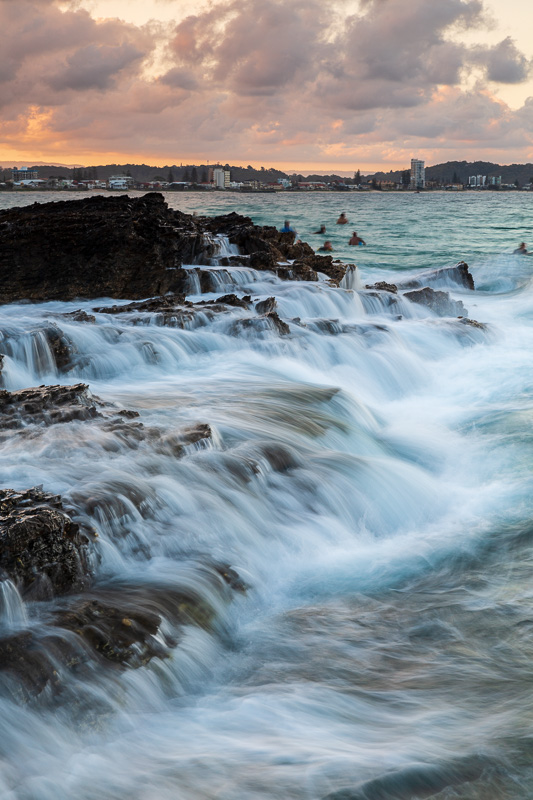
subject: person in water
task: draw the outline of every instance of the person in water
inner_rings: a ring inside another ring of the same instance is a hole
[[[328,240],[324,242],[324,243],[319,249],[318,247],[318,252],[323,251],[330,252],[334,249],[332,245],[331,241]]]
[[[362,245],[366,245],[366,243],[363,239],[358,236],[356,231],[353,231],[352,237],[350,239],[348,243],[348,244],[353,246]]]
[[[519,246],[514,252],[514,254],[529,254],[525,242],[521,242]]]
[[[326,227],[325,225],[321,225],[319,230],[318,230],[313,233],[318,234],[326,234]]]
[[[342,212],[337,220],[336,224],[340,225],[347,224],[348,224],[348,219],[345,214],[346,213]]]
[[[286,219],[284,222],[284,225],[280,230],[281,233],[287,233],[291,232],[296,233],[295,229],[292,228],[290,224],[290,220]]]

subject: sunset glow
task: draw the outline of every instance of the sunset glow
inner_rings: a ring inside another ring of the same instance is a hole
[[[2,111],[0,126],[0,164],[21,161],[84,164],[143,162],[155,165],[216,162],[272,166],[291,171],[403,168],[415,152],[431,163],[455,159],[521,162],[533,159],[533,95],[529,33],[533,11],[516,0],[442,0],[437,4],[424,0],[304,0],[218,0],[214,3],[122,0],[19,0],[0,3],[1,30],[9,32],[0,59]]]

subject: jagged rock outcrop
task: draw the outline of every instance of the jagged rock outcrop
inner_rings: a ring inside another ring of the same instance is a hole
[[[88,538],[66,512],[59,496],[46,493],[39,487],[24,491],[0,490],[0,572],[14,582],[24,594],[28,594],[35,600],[65,593],[83,587],[88,578],[87,555]]]
[[[364,289],[371,290],[385,291],[390,293],[397,294],[399,288],[394,284],[390,284],[386,282],[382,281],[371,285],[366,285]]]
[[[216,610],[199,595],[184,587],[163,584],[149,587],[125,585],[97,586],[78,595],[72,594],[59,598],[46,627],[39,631],[27,630],[0,638],[0,672],[11,680],[14,688],[23,695],[37,695],[48,687],[55,691],[62,691],[64,674],[75,668],[78,677],[85,674],[90,678],[95,661],[112,668],[137,668],[147,665],[153,658],[168,659],[173,648],[178,645],[184,626],[196,626],[212,631],[217,619]],[[247,588],[237,572],[228,564],[207,561],[200,570],[223,602],[230,602],[235,593],[245,593]]]
[[[439,316],[466,316],[467,312],[462,302],[451,299],[447,292],[433,290],[430,286],[411,291],[405,292],[403,296],[412,302],[417,304],[426,306]]]
[[[430,270],[421,272],[414,278],[398,282],[397,288],[404,289],[410,289],[439,286],[458,286],[470,290],[475,290],[474,280],[472,275],[469,270],[468,265],[464,262],[460,262],[454,266],[442,268],[437,270]]]
[[[250,317],[239,319],[232,323],[230,331],[233,335],[239,335],[248,330],[253,330],[254,332],[271,331],[277,332],[281,336],[287,335],[291,332],[289,325],[281,319],[276,311],[270,311],[258,317]]]
[[[282,234],[274,228],[255,226],[249,218],[234,214],[211,218],[200,218],[169,209],[162,195],[151,193],[139,198],[97,195],[82,199],[40,204],[0,211],[0,303],[104,297],[137,299],[174,292],[189,292],[190,275],[182,264],[209,264],[216,249],[216,234],[226,235],[241,251],[255,269],[275,269],[279,261],[294,261],[290,273],[282,277],[316,280],[317,270],[338,282],[344,275],[344,266],[328,257],[317,256],[309,245],[296,239],[292,233]],[[201,274],[199,279],[209,282],[209,276]],[[238,263],[247,263],[245,258],[237,257]]]
[[[80,384],[65,386],[60,385],[36,387],[14,391],[0,390],[0,430],[10,430],[23,428],[30,424],[50,424],[65,423],[74,420],[87,420],[102,416],[101,409],[103,405],[101,401],[90,393],[87,384]]]

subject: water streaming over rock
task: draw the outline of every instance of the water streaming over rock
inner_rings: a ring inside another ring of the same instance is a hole
[[[190,301],[215,301],[223,291],[250,298],[240,305],[196,306],[187,314],[132,310],[110,314],[105,300],[0,307],[3,388],[11,392],[42,384],[78,385],[55,418],[26,396],[10,395],[9,428],[0,429],[1,485],[21,492],[35,485],[62,497],[65,510],[85,533],[94,582],[84,590],[48,599],[24,599],[10,580],[0,583],[3,670],[0,674],[0,795],[7,800],[204,799],[251,800],[270,798],[366,800],[427,797],[496,800],[530,796],[531,675],[533,608],[531,588],[531,437],[533,344],[531,286],[526,263],[503,255],[498,262],[481,261],[472,269],[479,289],[472,291],[441,272],[423,284],[463,302],[469,317],[443,316],[390,290],[363,287],[399,277],[382,266],[360,278],[352,269],[342,286],[290,281],[242,266],[190,265]],[[112,629],[116,648],[109,653],[101,643],[103,617]],[[223,241],[212,259],[234,256]]]

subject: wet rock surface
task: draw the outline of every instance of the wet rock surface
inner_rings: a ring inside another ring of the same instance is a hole
[[[9,430],[25,427],[29,424],[52,424],[65,423],[74,420],[82,420],[93,419],[102,415],[101,410],[104,404],[90,393],[87,385],[81,383],[70,386],[59,385],[34,387],[11,392],[4,390],[0,390],[0,429]]]
[[[429,287],[406,292],[402,295],[414,303],[428,307],[439,316],[463,316],[467,314],[466,308],[461,301],[456,301],[450,298],[449,294],[446,292],[435,290]]]
[[[60,497],[45,492],[38,488],[33,488],[26,491],[18,492],[8,489],[0,491],[0,570],[4,577],[10,578],[23,594],[28,595],[33,599],[42,599],[72,591],[83,586],[88,581],[87,551],[88,537],[65,511]]]
[[[412,279],[398,282],[398,288],[403,289],[411,289],[447,285],[451,287],[458,286],[470,290],[474,290],[475,288],[473,277],[469,270],[468,265],[464,262],[460,262],[454,266],[442,268],[437,270],[430,270],[424,271]]]
[[[258,317],[249,317],[237,320],[233,322],[230,329],[230,333],[237,336],[249,331],[259,333],[264,331],[275,332],[282,336],[290,334],[290,326],[281,319],[276,311],[270,311]]]
[[[112,297],[137,299],[174,292],[189,292],[189,277],[182,264],[210,264],[216,250],[216,236],[222,234],[237,246],[254,269],[276,269],[279,261],[294,261],[289,271],[280,271],[280,276],[292,279],[317,280],[317,271],[327,274],[333,281],[341,281],[346,267],[327,256],[317,256],[309,245],[296,239],[293,233],[282,234],[273,227],[255,226],[249,218],[234,213],[212,218],[197,217],[169,209],[161,194],[151,193],[139,198],[92,196],[84,199],[40,204],[0,211],[0,302],[67,300],[78,298]],[[242,257],[228,257],[228,263],[244,263]],[[92,321],[80,316],[80,321]]]
[[[397,294],[399,288],[394,284],[390,284],[386,282],[382,281],[371,285],[367,285],[364,287],[368,290],[372,290],[385,291],[390,293]]]
[[[79,594],[59,598],[57,607],[42,618],[46,625],[39,633],[32,629],[9,634],[0,639],[0,672],[10,678],[16,691],[25,695],[38,695],[48,686],[56,693],[62,691],[65,675],[72,671],[90,678],[91,672],[83,669],[95,662],[110,668],[139,668],[145,666],[154,658],[167,659],[180,641],[183,629],[187,626],[201,627],[212,633],[217,623],[217,613],[211,605],[194,592],[178,585],[133,586],[126,584],[94,587]],[[209,563],[208,557],[200,570],[222,601],[229,602],[237,594],[245,594],[247,587],[235,569],[224,563]]]

